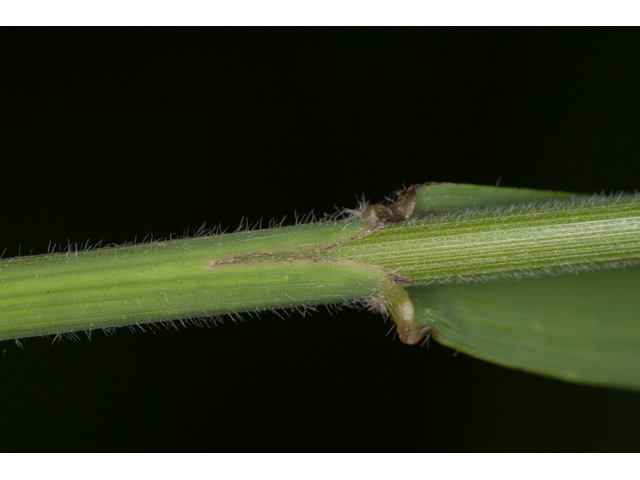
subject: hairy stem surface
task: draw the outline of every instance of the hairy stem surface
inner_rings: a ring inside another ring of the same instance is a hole
[[[403,287],[561,271],[568,271],[632,263],[640,261],[640,199],[636,196],[609,198],[574,199],[566,203],[529,205],[406,221],[417,203],[421,212],[428,212],[428,204],[418,191],[412,190],[394,205],[369,207],[357,218],[238,233],[65,253],[0,260],[0,339],[76,331],[269,309],[363,301],[391,315],[398,325],[402,340],[413,344],[425,333],[413,327],[413,303]],[[549,198],[564,198],[571,194],[544,194]],[[456,209],[465,202],[455,200]]]
[[[326,252],[326,257],[377,265],[393,271],[419,285],[427,285],[488,278],[559,271],[573,271],[607,265],[634,263],[640,260],[640,197],[629,197],[615,198],[595,198],[562,204],[452,215],[419,221],[393,224]]]

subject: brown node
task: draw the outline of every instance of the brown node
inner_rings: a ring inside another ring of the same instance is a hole
[[[382,311],[387,313],[392,319],[396,323],[398,335],[401,341],[406,344],[416,344],[428,333],[433,329],[429,326],[422,325],[417,323],[415,317],[414,305],[408,292],[404,289],[402,285],[395,280],[393,276],[389,275],[382,284],[378,294],[378,305]]]
[[[370,226],[375,227],[385,224],[402,222],[410,218],[414,211],[417,199],[416,189],[412,186],[407,189],[399,198],[396,202],[388,206],[383,204],[377,204],[367,207],[363,212],[361,217],[363,221],[367,222]]]

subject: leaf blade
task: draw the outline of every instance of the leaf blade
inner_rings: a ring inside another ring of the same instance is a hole
[[[517,188],[451,183],[437,183],[420,186],[416,188],[416,201],[414,215],[421,216],[433,214],[438,215],[449,213],[461,213],[471,209],[477,209],[505,207],[535,203],[542,203],[554,201],[570,201],[587,195],[566,192]]]
[[[494,363],[572,382],[640,390],[640,266],[623,270],[601,270],[551,277],[545,277],[426,287],[416,287],[408,289],[415,306],[416,324],[432,329],[432,336],[441,343],[475,357]]]

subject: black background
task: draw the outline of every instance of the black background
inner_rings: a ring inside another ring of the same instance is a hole
[[[377,201],[403,184],[444,181],[501,185],[589,192],[635,190],[640,184],[640,35],[637,30],[406,29],[402,30],[191,30],[15,31],[2,42],[0,130],[2,246],[8,256],[45,253],[50,241],[121,243],[146,236],[164,237],[205,223],[236,229],[243,215],[254,221],[313,211],[320,214],[355,205],[357,195]],[[640,397],[635,393],[567,384],[491,365],[432,343],[430,348],[408,347],[386,335],[390,325],[374,314],[345,311],[336,317],[322,312],[303,318],[296,314],[284,321],[270,313],[235,326],[231,319],[216,328],[134,333],[122,328],[111,338],[96,331],[92,339],[51,345],[51,338],[27,338],[22,350],[11,340],[0,344],[0,450],[144,451],[309,450],[485,451],[516,450],[637,450],[640,446]]]

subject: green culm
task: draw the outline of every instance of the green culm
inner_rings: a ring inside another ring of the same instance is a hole
[[[398,194],[395,202],[372,205],[318,222],[220,235],[209,235],[132,245],[5,259],[0,261],[0,340],[143,324],[283,308],[303,308],[320,304],[360,303],[394,319],[401,340],[412,345],[429,335],[441,343],[487,361],[569,381],[640,390],[640,269],[634,266],[640,262],[640,197],[634,195],[590,196],[571,193],[443,183],[414,186]]]

